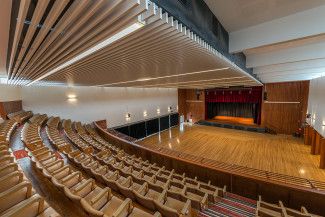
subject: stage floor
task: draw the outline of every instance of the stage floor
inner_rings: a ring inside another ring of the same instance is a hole
[[[258,125],[254,123],[254,119],[252,118],[244,118],[238,117],[220,116],[216,116],[212,119],[208,119],[207,121],[212,122],[214,122],[226,124],[242,125],[249,126],[256,126]]]
[[[310,154],[310,146],[303,145],[303,140],[291,136],[279,135],[274,135],[258,133],[206,126],[184,124],[182,131],[180,127],[175,127],[170,130],[165,131],[160,134],[156,134],[137,143],[148,147],[152,144],[157,145],[190,154],[232,164],[293,176],[322,181],[325,181],[325,171],[318,168],[320,157]]]

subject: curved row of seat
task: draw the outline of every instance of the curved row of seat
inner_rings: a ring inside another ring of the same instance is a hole
[[[300,211],[292,209],[285,207],[281,201],[279,201],[279,205],[275,204],[271,204],[263,201],[262,202],[261,197],[259,197],[259,201],[257,203],[256,216],[266,216],[270,217],[283,216],[293,216],[297,217],[308,216],[316,216],[318,215],[310,214],[305,207],[302,207]],[[142,187],[140,191],[136,192],[136,191],[132,192],[136,195],[136,200],[140,203],[145,206],[146,205],[142,203],[147,200],[145,199],[147,198],[140,198],[141,196],[141,192],[145,189],[147,189],[143,191],[147,191],[149,185],[153,186],[152,183],[148,182],[151,184],[144,186],[146,187]],[[96,132],[90,125],[86,125],[85,128],[89,135],[96,138],[101,138]],[[103,159],[100,159],[103,154],[99,153],[98,152],[98,156],[95,156],[96,160],[103,161]],[[126,164],[130,166],[132,165],[133,166],[137,165],[137,162],[133,161],[134,162],[130,161],[129,164],[127,162]],[[133,179],[134,178],[136,178],[133,176],[137,176],[126,172],[125,176],[126,175],[131,175]],[[160,186],[164,186],[165,184],[166,183],[162,182],[161,181]],[[119,173],[123,174],[123,169],[121,169]],[[121,191],[127,192],[127,188]],[[225,191],[223,191],[221,195],[225,194]],[[85,164],[81,166],[85,167]],[[214,195],[217,197],[218,195],[219,194]],[[85,169],[87,172],[87,167]],[[138,192],[140,192],[140,196],[139,194]],[[209,195],[210,197],[213,195]],[[91,172],[94,173],[94,171]],[[118,187],[121,188],[121,186]]]
[[[75,145],[81,150],[86,153],[93,153],[94,150],[93,147],[87,144],[74,133],[71,125],[71,121],[69,120],[65,120],[62,122],[62,126],[64,130],[66,136],[70,141],[74,141],[74,145]]]
[[[262,199],[260,195],[257,203],[256,216],[267,217],[273,217],[277,216],[290,217],[294,216],[295,217],[320,217],[320,216],[312,214],[309,213],[305,207],[301,207],[301,209],[300,211],[292,209],[285,207],[281,200],[280,202],[279,200],[279,204],[273,204],[262,201]]]
[[[60,217],[60,215],[52,208],[48,205],[40,195],[36,194],[31,184],[28,180],[24,175],[22,171],[17,164],[13,155],[10,149],[5,145],[0,145],[0,201],[0,216],[7,217],[21,216],[28,217],[34,217],[38,216],[47,217]]]
[[[7,116],[10,120],[14,120],[15,121],[19,124],[21,124],[33,116],[33,113],[30,111],[26,111],[22,110],[20,111],[8,114]]]
[[[150,209],[159,208],[154,206],[154,199],[149,197],[145,199],[144,195],[138,194],[139,187],[144,184],[144,186],[141,190],[145,190],[141,193],[150,192],[154,192],[158,189],[157,195],[165,190],[167,194],[172,195],[180,201],[191,200],[194,208],[199,209],[204,209],[207,205],[208,199],[212,202],[218,201],[218,197],[222,197],[225,191],[225,188],[222,189],[211,185],[210,183],[205,183],[185,176],[185,174],[177,174],[174,170],[170,171],[149,162],[126,154],[123,156],[115,156],[108,150],[103,149],[103,150],[95,155],[94,154],[95,160],[89,156],[78,153],[70,153],[69,158],[87,171],[89,166],[95,170],[100,168],[104,165],[117,174],[121,174],[114,177],[116,182],[121,176],[128,180],[127,182],[113,183],[109,186],[115,190],[119,191],[126,196],[136,200],[141,204]],[[80,157],[84,157],[86,161],[81,161]],[[94,176],[100,180],[102,179],[97,176]]]
[[[40,126],[47,120],[47,116],[46,115],[42,115],[36,114],[38,115],[35,115],[29,120],[30,121],[25,123],[21,132],[21,139],[27,147],[41,147],[43,144],[42,137],[41,139],[40,132]]]
[[[0,124],[0,145],[4,145],[9,146],[10,139],[12,134],[14,130],[18,124],[16,121],[12,120],[7,120]]]
[[[87,213],[91,216],[97,216],[95,217],[103,216],[107,217],[112,216],[117,216],[121,217],[128,216],[139,216],[143,217],[156,216],[162,216],[157,212],[152,215],[152,214],[135,207],[130,199],[121,199],[113,195],[109,187],[102,188],[97,185],[94,179],[88,178],[82,175],[82,173],[66,163],[47,147],[43,143],[42,147],[36,146],[30,146],[28,147],[30,154],[32,157],[32,165],[36,168],[47,178],[61,191],[71,200],[82,207],[86,213]],[[26,132],[30,132],[27,127]]]
[[[67,143],[65,139],[62,138],[58,129],[60,122],[60,118],[56,117],[52,117],[48,119],[46,126],[46,132],[49,139],[52,144],[61,152],[65,152],[69,153],[71,150],[71,144]]]

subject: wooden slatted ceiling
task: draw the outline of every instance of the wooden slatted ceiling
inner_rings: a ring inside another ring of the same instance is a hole
[[[24,85],[32,83],[40,85],[49,84],[62,84],[92,86],[146,87],[205,88],[220,86],[250,86],[261,85],[256,80],[233,64],[192,32],[172,17],[165,13],[154,4],[145,0],[103,0],[93,1],[87,0],[55,1],[44,22],[43,26],[37,32],[37,25],[44,15],[50,1],[38,1],[33,14],[27,33],[23,39],[23,46],[19,51],[17,43],[20,41],[21,33],[30,3],[30,0],[22,0],[17,23],[14,44],[11,54],[9,72],[10,83]],[[60,66],[106,39],[111,37],[139,20],[139,15],[145,25],[141,28],[65,68],[55,71]]]

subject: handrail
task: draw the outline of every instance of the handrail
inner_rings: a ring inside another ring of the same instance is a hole
[[[325,195],[325,182],[318,181],[276,173],[237,165],[231,164],[196,156],[189,154],[161,147],[155,146],[150,148],[142,146],[133,142],[128,141],[124,139],[110,133],[105,129],[101,128],[95,121],[94,123],[95,127],[101,132],[119,141],[123,144],[138,148],[140,150],[144,150],[153,153],[162,155],[164,157],[172,158],[176,160],[215,170],[226,173],[230,174],[239,175],[246,178],[250,178],[274,184],[276,184],[295,189],[299,188],[299,189],[308,191],[320,194]]]

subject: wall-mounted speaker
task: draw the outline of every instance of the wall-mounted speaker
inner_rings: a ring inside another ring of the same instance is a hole
[[[268,97],[267,92],[264,92],[264,100],[267,101],[268,99]]]

